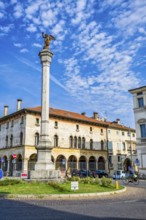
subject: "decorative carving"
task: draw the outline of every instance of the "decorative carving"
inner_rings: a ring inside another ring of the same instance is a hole
[[[51,40],[55,40],[55,37],[51,35],[45,34],[43,33],[45,32],[42,32],[42,36],[44,39],[44,45],[43,49],[49,49],[49,47]]]

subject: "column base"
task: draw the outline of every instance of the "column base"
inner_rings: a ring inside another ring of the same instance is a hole
[[[32,170],[34,171],[29,171],[28,177],[29,179],[42,180],[54,180],[58,181],[56,180],[60,179],[60,171],[58,170]]]

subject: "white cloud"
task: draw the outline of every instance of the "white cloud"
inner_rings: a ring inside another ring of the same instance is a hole
[[[38,48],[42,48],[42,45],[37,43],[33,43],[33,46]]]
[[[20,18],[23,14],[23,8],[21,4],[19,3],[17,3],[14,8],[14,17],[16,18]]]
[[[27,53],[28,51],[28,49],[24,48],[20,50],[20,53]]]
[[[26,28],[27,31],[32,33],[37,31],[37,27],[32,24],[28,24],[30,25]]]
[[[22,44],[20,43],[13,43],[14,46],[20,48],[22,47]]]
[[[0,2],[0,8],[3,9],[5,8],[5,6],[3,2]]]
[[[0,12],[0,18],[3,18],[4,17],[4,13]]]

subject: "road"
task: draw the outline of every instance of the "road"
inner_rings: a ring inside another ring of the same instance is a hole
[[[131,183],[127,186],[127,191],[121,194],[117,194],[108,196],[104,196],[89,198],[81,198],[81,197],[73,199],[56,199],[52,200],[46,199],[47,200],[41,199],[33,199],[35,200],[27,199],[8,199],[0,198],[0,220],[13,220],[17,219],[22,220],[26,219],[29,220],[78,220],[93,220],[97,219],[97,220],[101,219],[110,220],[130,220],[135,219],[139,220],[144,219],[146,220],[146,181],[141,181],[137,187]]]

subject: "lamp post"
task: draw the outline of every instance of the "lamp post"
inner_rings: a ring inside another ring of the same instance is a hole
[[[106,132],[107,146],[107,155],[108,169],[110,175],[110,173],[109,160],[109,155],[108,142],[108,127],[106,128]]]
[[[132,166],[132,151],[131,138],[131,131],[129,126],[129,130],[130,142],[130,151],[131,163],[131,168]]]

